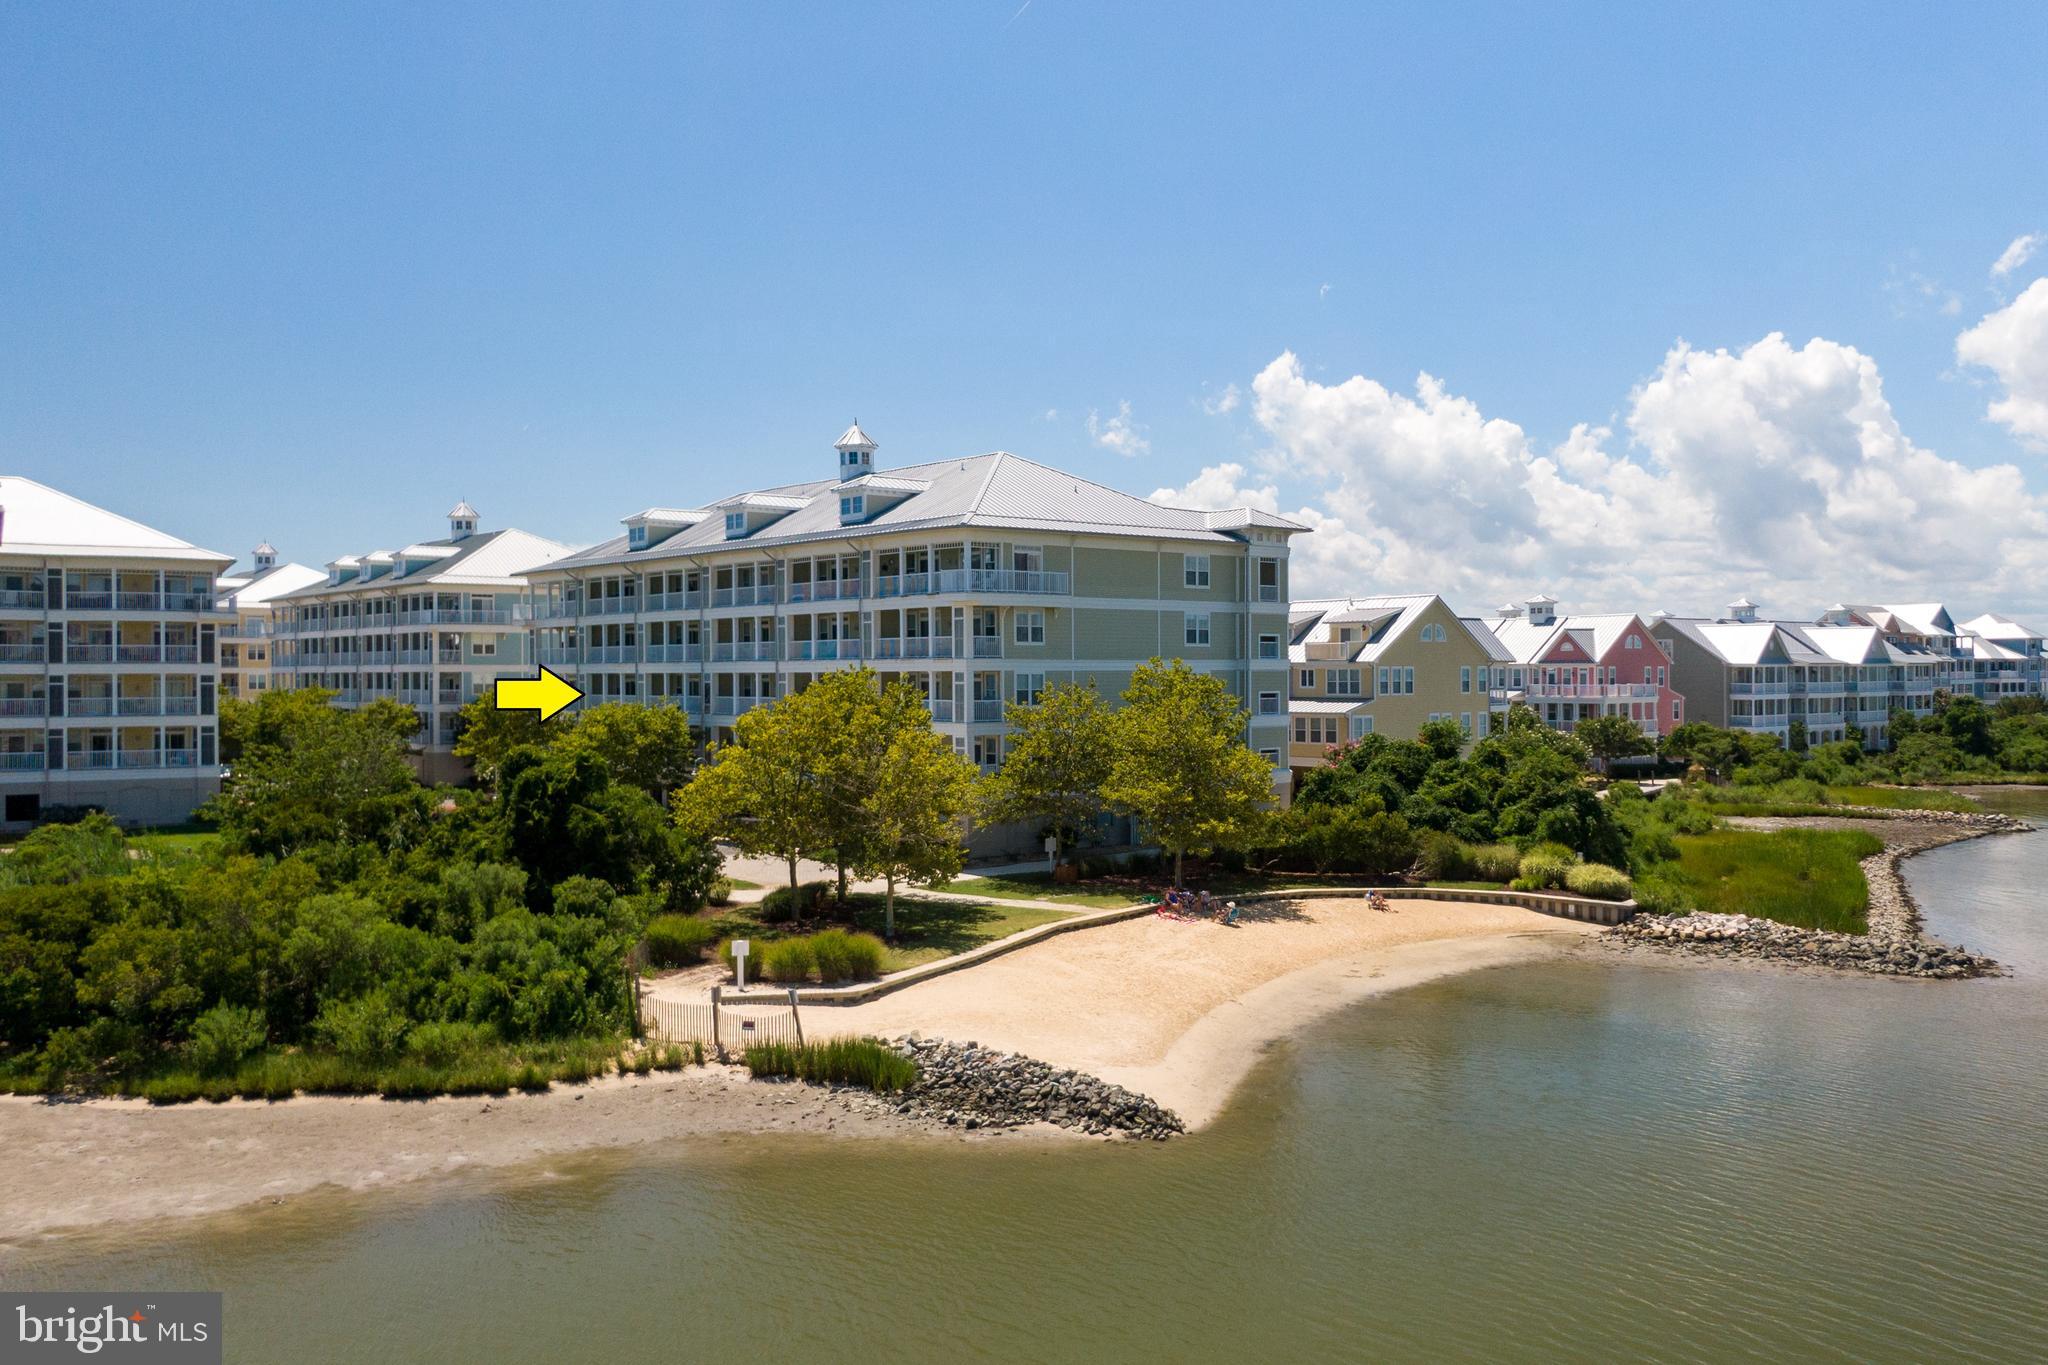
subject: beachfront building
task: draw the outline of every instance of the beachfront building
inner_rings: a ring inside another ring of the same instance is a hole
[[[1888,642],[1946,656],[1951,661],[1946,677],[1937,678],[1937,686],[1955,696],[1973,696],[1991,705],[2006,697],[2042,694],[2041,637],[2018,623],[1988,614],[1960,627],[1940,602],[1902,605],[1836,605],[1823,614],[1821,622],[1876,628]]]
[[[269,687],[271,675],[272,601],[281,595],[322,582],[326,576],[319,570],[295,563],[278,564],[277,551],[266,540],[252,552],[250,570],[225,574],[215,581],[226,616],[219,630],[220,688],[222,697],[248,699]]]
[[[1440,596],[1425,593],[1297,601],[1289,610],[1289,765],[1297,774],[1323,765],[1328,748],[1373,734],[1412,739],[1425,722],[1454,719],[1472,736],[1484,737],[1507,706],[1508,660],[1483,622],[1459,617]]]
[[[696,507],[651,507],[623,519],[624,534],[588,550],[529,567],[540,660],[583,688],[587,704],[621,701],[682,706],[711,742],[728,737],[738,714],[802,688],[822,672],[865,664],[917,687],[957,751],[991,771],[1003,756],[1005,702],[1030,702],[1057,681],[1089,682],[1114,699],[1144,659],[1173,656],[1222,679],[1253,711],[1245,736],[1284,780],[1288,539],[1306,528],[1263,511],[1168,508],[1003,452],[879,470],[876,444],[855,424],[836,441],[827,478],[728,495]]]
[[[1689,719],[1766,733],[1790,744],[1797,718],[1810,744],[1838,741],[1859,732],[1867,749],[1885,747],[1891,710],[1900,708],[1919,717],[1932,713],[1935,690],[1945,686],[1955,670],[1952,652],[1931,642],[1889,638],[1875,626],[1857,622],[1833,608],[1818,623],[1760,620],[1757,606],[1741,598],[1720,618],[1711,620],[1660,615],[1652,619],[1653,633],[1670,647],[1674,686],[1685,697]]]
[[[232,560],[20,476],[0,477],[0,819],[17,829],[60,807],[98,807],[128,824],[175,824],[218,790],[216,694],[218,685],[216,577]]]
[[[1685,721],[1684,696],[1671,682],[1672,661],[1644,618],[1630,613],[1558,615],[1556,599],[1539,594],[1522,605],[1505,604],[1488,627],[1501,644],[1508,663],[1506,683],[1512,701],[1526,702],[1550,727],[1570,732],[1581,721],[1597,715],[1620,715],[1634,722],[1652,742]]]
[[[1977,663],[1978,695],[1989,702],[2008,696],[2048,696],[2048,675],[2044,675],[2044,636],[2027,626],[1995,613],[1986,613],[1962,624],[1963,637]]]
[[[429,781],[461,780],[465,766],[451,754],[462,707],[502,676],[534,676],[524,572],[571,554],[573,547],[517,529],[481,531],[478,512],[465,501],[450,510],[446,537],[334,560],[319,582],[273,598],[272,686],[331,688],[336,705],[351,706],[386,697],[414,706],[421,721],[415,737],[423,777]]]

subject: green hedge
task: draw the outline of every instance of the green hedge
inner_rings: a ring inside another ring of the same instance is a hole
[[[702,960],[704,952],[717,938],[717,930],[711,922],[688,914],[670,913],[656,916],[648,924],[645,934],[649,959],[653,965],[675,967],[694,965]]]

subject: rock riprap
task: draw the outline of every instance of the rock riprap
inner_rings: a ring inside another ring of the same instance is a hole
[[[892,1101],[897,1112],[964,1128],[1010,1128],[1041,1121],[1095,1135],[1115,1135],[1144,1139],[1162,1139],[1185,1132],[1181,1119],[1149,1098],[1081,1072],[1057,1068],[1033,1058],[940,1039],[901,1038],[891,1044],[920,1065],[919,1080]]]

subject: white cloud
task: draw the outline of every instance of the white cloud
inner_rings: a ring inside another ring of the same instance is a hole
[[[1242,464],[1232,462],[1206,467],[1183,487],[1156,489],[1149,500],[1163,505],[1213,510],[1246,507],[1278,513],[1278,492],[1275,484],[1253,487],[1245,485],[1246,469]]]
[[[2026,233],[2015,238],[2005,249],[1991,267],[1990,274],[1995,278],[2007,276],[2025,264],[2044,243],[2044,235],[2037,233]]]
[[[1820,338],[1795,348],[1775,333],[1739,351],[1695,349],[1681,341],[1628,399],[1623,443],[1606,427],[1583,423],[1546,450],[1515,423],[1488,415],[1427,373],[1405,394],[1360,375],[1332,385],[1308,379],[1293,353],[1282,354],[1253,380],[1253,415],[1274,442],[1269,473],[1313,486],[1312,505],[1289,515],[1319,526],[1303,542],[1294,580],[1303,594],[1431,589],[1472,610],[1546,586],[1571,608],[1710,609],[1742,592],[1802,614],[1845,595],[1965,595],[1976,605],[2032,609],[2048,554],[2048,505],[2010,464],[1975,470],[1918,447],[1904,434],[1886,400],[1876,362],[1851,347]],[[1181,492],[1242,491],[1243,467],[1223,464],[1205,470]]]
[[[2036,280],[2011,303],[1991,313],[1957,338],[1956,349],[1959,361],[1988,368],[2004,386],[2006,396],[1990,404],[1986,416],[2010,429],[2021,441],[2036,448],[2048,449],[2048,277]]]
[[[1143,428],[1132,420],[1131,404],[1126,400],[1120,402],[1116,413],[1105,421],[1100,418],[1096,410],[1090,409],[1086,424],[1089,435],[1097,444],[1126,457],[1134,457],[1147,453],[1151,447]]]
[[[1207,415],[1218,416],[1230,413],[1240,406],[1242,395],[1236,383],[1229,383],[1221,392],[1201,400],[1202,409]]]
[[[1892,297],[1894,314],[1901,317],[1912,315],[1924,307],[1932,307],[1943,316],[1960,316],[1963,306],[1962,299],[1955,291],[1913,269],[1901,267],[1895,264],[1886,280],[1885,289]]]
[[[1048,423],[1056,422],[1059,418],[1059,412],[1057,408],[1047,408],[1043,414],[1042,420]]]

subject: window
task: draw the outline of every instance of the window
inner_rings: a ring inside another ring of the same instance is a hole
[[[1294,737],[1296,743],[1333,745],[1339,742],[1339,730],[1337,718],[1333,716],[1307,715],[1294,717]]]
[[[1350,737],[1354,742],[1366,735],[1373,733],[1374,723],[1374,718],[1370,713],[1350,716]]]
[[[1649,665],[1645,665],[1643,669],[1643,682],[1650,685],[1654,680],[1654,672],[1653,667]]]
[[[1277,659],[1279,655],[1279,637],[1275,635],[1260,635],[1258,642],[1258,657],[1262,659]]]
[[[1184,587],[1205,589],[1211,586],[1211,559],[1209,555],[1183,554]]]
[[[1189,646],[1208,646],[1211,641],[1210,615],[1206,613],[1186,613],[1184,617],[1184,643]]]
[[[840,497],[840,515],[843,520],[858,519],[864,515],[864,495],[853,495]]]
[[[1468,666],[1460,666],[1460,692],[1469,694],[1472,689],[1472,668]]]
[[[1441,643],[1447,640],[1446,628],[1441,625],[1432,623],[1423,625],[1420,634],[1420,641],[1427,643]]]
[[[1411,695],[1415,692],[1415,669],[1411,667],[1406,667],[1398,671],[1402,674],[1400,691],[1404,694]]]
[[[497,638],[491,638],[477,638],[472,641],[471,652],[476,657],[494,657],[497,652]]]
[[[1043,571],[1043,550],[1035,547],[1012,547],[1012,570],[1021,573],[1038,573]]]
[[[645,547],[647,543],[647,529],[645,525],[635,525],[629,527],[629,549],[640,549]]]
[[[1674,699],[1672,706],[1672,719],[1675,723],[1680,720],[1680,715],[1681,701]]]
[[[1326,682],[1326,691],[1332,695],[1351,696],[1361,695],[1363,675],[1360,669],[1333,669],[1327,671]]]
[[[1019,672],[1015,676],[1015,701],[1021,705],[1035,706],[1039,704],[1044,687],[1044,674]]]
[[[1625,646],[1628,650],[1634,651],[1643,648],[1640,635],[1631,634],[1626,637]]]
[[[1045,616],[1043,610],[1019,610],[1014,615],[1014,631],[1016,644],[1042,645],[1045,641]]]
[[[1661,687],[1666,684],[1666,668],[1660,665],[1657,669],[1657,685]]]
[[[1314,690],[1316,683],[1316,671],[1312,669],[1301,669],[1299,673],[1299,687],[1304,690]]]
[[[730,511],[726,514],[725,523],[725,530],[728,538],[743,535],[746,529],[746,513],[742,511]]]
[[[1472,714],[1468,712],[1460,713],[1459,720],[1462,730],[1469,736],[1472,732],[1473,727],[1472,718]]]
[[[1278,561],[1273,559],[1259,559],[1257,569],[1258,598],[1262,601],[1279,601],[1278,568]]]
[[[1280,755],[1277,749],[1262,749],[1258,751],[1261,758],[1265,760],[1271,766],[1278,767],[1280,763]]]
[[[1280,701],[1278,692],[1267,691],[1258,694],[1258,715],[1275,715],[1280,714]]]

